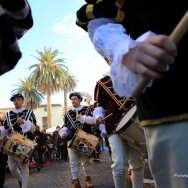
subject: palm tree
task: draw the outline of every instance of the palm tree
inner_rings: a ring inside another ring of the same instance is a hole
[[[63,86],[64,102],[64,113],[66,114],[68,110],[68,103],[67,96],[68,92],[71,92],[76,88],[78,80],[77,81],[76,77],[71,74],[67,71],[64,72],[66,73],[62,74],[66,76],[65,77],[63,80]]]
[[[34,69],[32,73],[31,72],[31,77],[34,85],[38,90],[47,96],[47,108],[48,126],[50,129],[51,125],[51,95],[58,92],[62,90],[63,85],[63,81],[65,70],[69,70],[68,69],[64,64],[65,63],[63,58],[57,58],[58,54],[59,56],[60,54],[58,50],[52,50],[52,48],[51,48],[46,49],[45,47],[43,52],[38,50],[36,50],[38,56],[33,56],[40,62],[37,64],[35,64],[29,67],[29,69]]]
[[[44,99],[43,95],[35,88],[33,87],[30,77],[23,79],[22,81],[21,78],[19,83],[14,86],[18,87],[12,91],[13,94],[18,93],[20,93],[24,95],[25,99],[25,104],[26,108],[28,108],[32,109],[36,108],[42,103],[42,99]]]

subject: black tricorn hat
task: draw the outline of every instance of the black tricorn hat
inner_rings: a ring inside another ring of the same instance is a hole
[[[11,98],[9,99],[12,101],[16,98],[22,98],[24,101],[24,98],[22,94],[18,93],[17,94],[13,94]]]
[[[69,95],[69,99],[73,98],[71,97],[73,96],[77,96],[79,100],[80,98],[81,102],[83,99],[80,93],[78,92],[74,92]]]

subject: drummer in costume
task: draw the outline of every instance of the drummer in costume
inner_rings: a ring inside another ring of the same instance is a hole
[[[77,92],[73,92],[75,93],[71,93],[69,97],[72,103],[73,109],[69,111],[68,112],[65,117],[65,123],[63,127],[59,132],[60,136],[69,140],[73,137],[77,128],[81,129],[86,132],[91,134],[92,133],[91,128],[91,124],[95,123],[94,122],[90,108],[86,106],[82,106],[81,104],[82,100],[82,96]],[[79,169],[80,163],[82,164],[85,177],[85,181],[86,187],[91,188],[93,187],[93,182],[92,184],[91,178],[89,174],[89,167],[90,161],[89,163],[89,158],[74,150],[70,148],[68,148],[68,152],[70,161],[70,166],[72,174],[73,179],[72,184],[72,188],[79,188],[81,187],[79,179]]]
[[[95,90],[95,99],[96,103],[95,104],[94,117],[96,122],[100,123],[103,117],[108,115],[112,113],[112,115],[106,119],[105,124],[107,134],[112,154],[111,153],[112,161],[112,165],[111,165],[114,182],[116,188],[125,188],[126,186],[127,177],[129,165],[131,165],[133,177],[132,182],[134,188],[139,188],[143,187],[143,161],[142,157],[138,151],[129,146],[125,140],[118,135],[115,131],[118,122],[122,117],[123,113],[125,113],[134,105],[135,101],[133,98],[120,97],[114,92],[110,76],[106,76],[98,81]]]
[[[7,155],[5,155],[1,150],[1,146],[0,148],[0,188],[4,188],[3,187],[5,180],[6,169],[7,161],[8,158]],[[4,115],[0,114],[0,127],[2,126],[4,117],[2,116]],[[0,134],[1,136],[1,131]]]
[[[187,173],[188,165],[187,159],[188,153],[187,147],[184,143],[188,143],[188,138],[187,134],[188,130],[188,92],[185,88],[184,84],[187,79],[188,61],[188,32],[184,35],[180,42],[176,45],[169,36],[185,13],[188,9],[188,5],[187,0],[164,1],[160,0],[159,1],[139,0],[88,0],[86,5],[82,6],[77,13],[77,24],[87,31],[90,38],[96,49],[102,56],[112,61],[111,70],[111,75],[114,89],[119,96],[128,96],[129,89],[125,88],[134,86],[135,82],[130,82],[136,77],[142,76],[153,80],[152,85],[146,89],[137,99],[138,114],[141,125],[144,126],[145,133],[148,151],[149,162],[152,174],[156,182],[156,187],[165,188],[175,188],[179,187],[188,188],[188,179],[182,176]]]
[[[28,110],[23,107],[24,99],[23,95],[18,93],[13,95],[10,100],[12,101],[15,107],[15,109],[11,111],[6,113],[5,119],[1,128],[1,132],[6,136],[6,134],[10,132],[14,132],[14,131],[24,135],[29,139],[33,139],[32,134],[33,136],[32,132],[35,130],[36,122],[35,116],[32,110]],[[29,163],[24,164],[20,163],[19,164],[22,173],[22,175],[18,169],[18,162],[10,156],[8,156],[8,165],[10,170],[13,175],[18,181],[20,188],[28,188],[29,176]]]

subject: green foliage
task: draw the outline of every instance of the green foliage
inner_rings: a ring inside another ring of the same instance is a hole
[[[18,88],[15,88],[12,92],[13,94],[18,93],[19,93],[23,94],[25,98],[26,106],[27,108],[31,108],[32,109],[37,107],[42,103],[42,99],[44,99],[43,95],[33,86],[31,81],[30,77],[23,79],[22,81],[21,78],[19,83],[14,86]]]

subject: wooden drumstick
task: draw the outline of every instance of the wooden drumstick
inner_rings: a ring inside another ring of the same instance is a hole
[[[16,122],[11,125],[14,126],[17,124],[18,120]],[[25,116],[23,115],[20,117],[23,118]]]
[[[183,17],[173,31],[170,36],[170,38],[176,43],[174,44],[178,44],[178,43],[184,35],[188,30],[188,10]],[[146,87],[150,80],[151,79],[144,78],[146,77],[141,77],[141,78],[138,83],[133,90],[132,95],[132,96],[137,98],[142,92],[145,87]]]
[[[95,123],[96,127],[97,126],[100,124],[113,115],[113,113],[111,113],[100,120],[102,121],[99,123]]]
[[[106,116],[103,118],[102,117],[102,121],[104,121],[113,115],[113,113],[110,113],[110,114]]]

